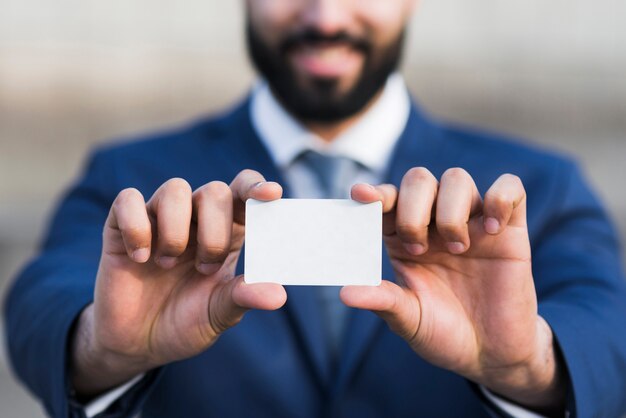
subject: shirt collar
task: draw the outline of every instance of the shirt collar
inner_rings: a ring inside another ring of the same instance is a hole
[[[254,88],[251,99],[251,115],[252,125],[279,168],[286,169],[298,155],[307,150],[315,150],[321,153],[351,158],[374,172],[382,173],[385,169],[393,148],[405,128],[410,112],[410,97],[402,76],[394,72],[387,81],[381,95],[356,123],[332,141],[328,143],[309,131],[284,109],[274,96],[266,82],[262,81]]]

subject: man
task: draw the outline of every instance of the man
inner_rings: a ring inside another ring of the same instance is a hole
[[[274,417],[543,416],[619,416],[626,409],[626,293],[615,236],[603,211],[570,161],[485,135],[434,124],[411,103],[397,69],[405,28],[416,1],[255,0],[246,2],[250,55],[265,80],[244,104],[228,114],[177,132],[96,152],[82,180],[63,201],[39,256],[26,268],[13,286],[6,305],[9,347],[17,373],[44,402],[50,415],[126,417],[141,409],[144,417],[245,416]],[[358,202],[382,201],[384,238],[387,254],[380,287],[312,288],[285,288],[276,284],[246,284],[240,274],[246,199],[271,200],[290,197],[335,197],[349,191]]]

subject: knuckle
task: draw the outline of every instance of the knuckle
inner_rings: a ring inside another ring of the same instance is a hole
[[[524,190],[523,182],[519,176],[513,174],[507,173],[502,176],[503,178],[504,179],[515,187],[521,190]]]
[[[232,200],[232,195],[230,187],[225,183],[221,181],[213,181],[206,184],[196,191],[194,198],[199,202],[203,203],[214,200],[221,201],[228,201]]]
[[[264,179],[263,178],[260,173],[254,170],[250,169],[245,169],[241,171],[237,177],[241,178],[246,180],[246,182],[249,180],[261,181]]]
[[[180,236],[171,236],[167,237],[163,237],[161,245],[162,248],[167,251],[182,251],[186,248],[187,244],[187,238]]]
[[[265,180],[263,176],[258,172],[254,170],[250,169],[244,169],[238,174],[231,184],[232,189],[234,194],[240,197],[247,195],[252,188],[257,184]]]
[[[134,225],[132,226],[128,226],[120,229],[123,236],[126,241],[140,241],[147,232],[146,229],[139,226]]]
[[[387,213],[387,212],[391,210],[396,206],[398,195],[398,188],[394,185],[388,184],[384,184],[376,187],[379,193],[383,199],[383,212]]]
[[[137,189],[133,188],[126,188],[119,192],[113,204],[118,207],[122,207],[126,205],[130,202],[139,197],[143,198],[141,194]]]
[[[447,235],[456,236],[461,236],[465,234],[467,230],[467,223],[463,222],[459,222],[451,220],[437,220],[437,228],[439,232]]]
[[[225,243],[221,244],[222,243],[212,243],[209,245],[203,245],[202,248],[201,258],[205,261],[209,261],[214,262],[223,260],[226,257],[228,249]]]
[[[513,199],[511,195],[503,191],[488,191],[485,196],[487,200],[491,201],[494,204],[498,206],[507,206],[513,204]]]
[[[229,236],[221,234],[214,234],[209,237],[203,237],[199,235],[198,238],[199,250],[203,253],[209,256],[214,257],[219,257],[227,252],[230,244],[229,240]]]
[[[405,179],[411,183],[424,182],[436,183],[437,181],[433,174],[425,167],[414,167],[407,171],[405,175]]]
[[[521,181],[520,177],[514,174],[508,173],[506,173],[502,175],[502,178],[513,182],[520,182],[521,184]]]
[[[418,238],[427,232],[428,225],[420,225],[412,223],[398,223],[396,226],[396,231],[399,236],[404,239]]]
[[[212,194],[208,184],[206,184],[194,192],[193,197],[194,201],[198,202],[199,203],[203,203],[211,199]]]
[[[245,169],[241,171],[241,175],[248,176],[260,176],[260,174],[258,171],[251,169]]]
[[[214,308],[215,303],[209,304],[209,322],[210,326],[215,334],[218,335],[237,324],[241,318],[239,317],[229,317],[220,312]]]
[[[398,189],[395,185],[391,184],[382,184],[378,186],[377,187],[384,193],[382,194],[394,195],[398,193]]]
[[[187,181],[181,178],[173,178],[164,183],[165,192],[169,195],[176,198],[185,198],[191,194],[191,187]]]
[[[468,179],[470,176],[468,172],[464,169],[459,167],[454,167],[446,170],[441,178],[445,178],[451,180],[460,180],[462,181]]]
[[[206,187],[207,194],[212,198],[221,201],[231,200],[232,196],[230,187],[225,183],[221,181],[213,181],[208,183]]]

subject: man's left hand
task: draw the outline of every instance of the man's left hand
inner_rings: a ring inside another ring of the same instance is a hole
[[[341,290],[341,299],[349,306],[373,311],[384,319],[393,331],[405,339],[416,353],[433,364],[453,371],[523,406],[548,414],[564,412],[567,381],[565,369],[557,354],[551,329],[538,312],[531,266],[531,253],[526,220],[526,194],[520,178],[508,174],[501,176],[490,188],[482,199],[472,178],[466,171],[456,168],[446,171],[439,182],[426,168],[413,168],[405,174],[399,190],[391,185],[372,186],[361,184],[352,187],[352,198],[365,203],[380,200],[383,204],[383,234],[387,250],[396,275],[396,283],[384,280],[379,287],[349,286]]]

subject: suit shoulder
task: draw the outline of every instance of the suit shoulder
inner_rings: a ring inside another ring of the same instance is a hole
[[[170,157],[186,149],[195,149],[194,145],[209,143],[224,136],[236,122],[236,118],[241,116],[246,104],[241,104],[234,108],[218,114],[206,116],[179,126],[143,135],[120,138],[96,147],[93,152],[94,158],[101,159],[117,159],[139,155],[146,155],[150,157],[155,157],[161,155]]]
[[[544,145],[535,143],[530,140],[471,127],[454,124],[440,124],[440,128],[444,137],[456,146],[467,150],[472,159],[480,161],[487,159],[493,164],[515,168],[522,172],[531,171],[537,174],[564,170],[568,171],[577,168],[576,158],[563,151],[553,149]]]

